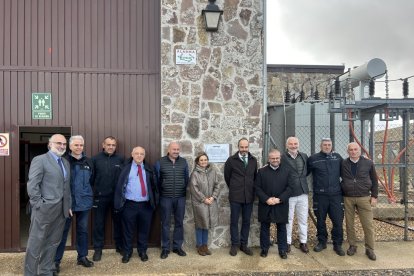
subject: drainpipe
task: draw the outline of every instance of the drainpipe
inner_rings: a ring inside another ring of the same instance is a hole
[[[263,86],[262,84],[263,90],[263,101],[262,118],[263,126],[262,130],[263,136],[262,164],[266,164],[267,160],[267,155],[269,147],[269,131],[270,131],[269,127],[267,107],[267,101],[268,103],[267,94],[267,72],[266,49],[266,33],[267,35],[266,26],[266,0],[262,0],[263,10],[263,28],[262,33],[263,53],[262,74],[263,74],[262,78]]]

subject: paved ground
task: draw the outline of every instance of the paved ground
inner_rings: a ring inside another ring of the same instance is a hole
[[[331,245],[325,250],[319,253],[311,252],[307,255],[294,247],[286,260],[279,259],[276,246],[271,247],[267,259],[259,256],[260,248],[253,248],[254,256],[250,257],[239,251],[238,256],[233,257],[228,254],[229,248],[224,248],[212,250],[213,254],[205,257],[199,256],[193,248],[185,248],[188,254],[185,258],[172,253],[165,261],[159,258],[160,251],[157,247],[149,249],[149,261],[145,263],[141,262],[136,252],[128,264],[122,264],[120,255],[113,250],[104,250],[102,261],[96,263],[94,268],[85,268],[76,265],[76,251],[66,251],[61,267],[61,275],[200,275],[212,274],[219,275],[225,274],[230,275],[414,275],[414,241],[408,242],[377,242],[376,247],[377,261],[371,261],[364,254],[363,244],[359,244],[357,254],[352,257],[348,256],[342,257],[336,255],[333,251]],[[22,275],[24,253],[1,253],[0,258],[0,275]],[[346,243],[344,249],[348,248]]]

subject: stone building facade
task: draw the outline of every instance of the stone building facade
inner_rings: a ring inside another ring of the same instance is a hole
[[[293,65],[282,64],[278,65],[267,65],[267,80],[268,102],[268,106],[282,104],[284,100],[286,91],[289,90],[291,98],[298,98],[302,89],[305,94],[305,99],[310,100],[314,100],[315,91],[318,91],[320,100],[327,98],[327,93],[329,89],[330,80],[343,73],[344,69],[344,65]]]
[[[230,154],[237,152],[237,141],[242,137],[246,137],[250,142],[250,152],[260,159],[262,146],[262,125],[263,77],[262,73],[263,57],[263,0],[219,0],[215,3],[224,11],[217,32],[206,32],[202,11],[209,2],[205,0],[161,0],[161,100],[162,142],[163,154],[165,154],[168,144],[172,141],[179,141],[181,145],[181,155],[187,159],[192,170],[196,154],[204,149],[204,144],[230,144]],[[228,246],[230,242],[229,228],[230,212],[228,197],[228,190],[222,175],[224,163],[213,164],[220,171],[219,224],[210,234],[210,247]],[[187,205],[184,226],[186,246],[195,246],[193,213],[189,193],[187,193]],[[196,50],[196,65],[176,65],[176,49]],[[256,206],[252,220],[250,244],[259,245],[259,239]]]

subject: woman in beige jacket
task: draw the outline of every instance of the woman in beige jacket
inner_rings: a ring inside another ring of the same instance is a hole
[[[207,255],[211,255],[211,251],[207,248],[208,238],[208,230],[217,224],[218,216],[217,196],[219,192],[217,170],[209,164],[207,154],[203,152],[196,157],[195,161],[196,165],[190,177],[190,187],[192,202],[196,232],[196,244],[198,253],[203,256]]]

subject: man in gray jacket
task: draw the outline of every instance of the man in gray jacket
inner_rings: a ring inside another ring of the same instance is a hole
[[[71,206],[70,177],[70,167],[68,161],[60,157],[66,152],[66,138],[60,134],[55,134],[49,139],[48,152],[42,155],[36,157],[32,160],[28,177],[27,189],[32,209],[31,214],[31,221],[29,237],[26,251],[24,275],[50,275],[55,274],[54,259],[57,247],[61,239],[65,223],[65,219],[72,215]]]

